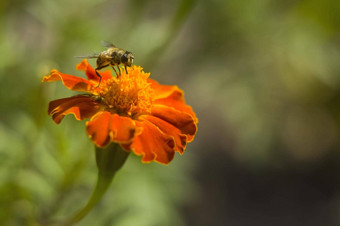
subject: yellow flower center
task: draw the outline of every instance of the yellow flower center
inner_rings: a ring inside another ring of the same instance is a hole
[[[150,113],[151,108],[154,97],[154,91],[151,87],[151,84],[147,82],[147,78],[149,77],[150,73],[143,72],[141,67],[137,66],[132,66],[134,67],[128,68],[128,74],[123,69],[119,78],[113,77],[105,81],[101,86],[101,90],[98,94],[102,97],[102,101],[107,105],[108,110],[119,114],[133,117],[138,114]]]

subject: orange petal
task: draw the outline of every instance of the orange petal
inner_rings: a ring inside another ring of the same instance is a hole
[[[142,128],[137,127],[132,119],[127,117],[120,116],[117,114],[112,114],[108,111],[104,111],[97,114],[88,122],[86,124],[87,133],[97,146],[102,147],[108,145],[110,141],[119,143],[124,144],[130,144],[134,137],[142,132]]]
[[[185,112],[180,111],[173,108],[162,105],[153,105],[153,106],[151,110],[151,115],[152,115],[161,119],[171,124],[175,127],[179,129],[181,133],[187,135],[188,139],[188,143],[192,141],[197,131],[197,128],[196,123],[193,117],[189,114]]]
[[[191,107],[185,104],[184,96],[184,92],[176,86],[172,86],[162,85],[155,81],[151,79],[148,79],[148,82],[151,83],[151,88],[153,88],[155,92],[155,97],[154,104],[159,104],[167,106],[172,107],[180,111],[186,112],[192,116],[197,124],[198,120],[196,116]]]
[[[100,107],[97,102],[91,98],[86,96],[83,96],[79,95],[81,96],[77,96],[66,98],[60,99],[52,101],[49,104],[48,114],[51,115],[53,120],[58,124],[59,124],[66,114],[73,114],[77,120],[81,120],[92,117],[99,109]]]
[[[173,92],[171,95],[165,98],[160,99],[156,99],[154,102],[154,104],[158,104],[163,105],[174,108],[179,111],[187,113],[192,116],[196,124],[198,123],[198,119],[197,119],[196,115],[190,106],[185,104],[183,96],[183,93],[177,92]]]
[[[135,123],[132,119],[128,117],[120,116],[117,114],[112,114],[111,116],[110,129],[110,136],[112,141],[120,143],[131,143],[132,139],[137,135],[141,134],[142,132],[142,127],[136,127]]]
[[[148,79],[148,83],[152,84],[151,85],[151,88],[154,89],[155,93],[155,99],[160,99],[168,97],[175,92],[179,92],[183,94],[183,91],[178,88],[177,86],[163,85],[162,85],[155,81],[151,79]]]
[[[150,115],[146,115],[141,117],[147,120],[155,125],[164,133],[173,137],[175,142],[175,151],[177,151],[181,154],[183,153],[186,146],[187,140],[187,136],[181,133],[180,129],[177,128],[171,124],[159,118]]]
[[[93,84],[91,83],[87,80],[76,76],[60,73],[60,72],[56,70],[52,70],[48,76],[44,76],[42,82],[47,82],[60,81],[60,80],[63,82],[64,86],[71,90],[78,91],[87,92],[91,93],[91,92],[94,88]]]
[[[90,121],[86,123],[86,129],[89,136],[97,146],[102,147],[103,147],[109,144],[110,139],[109,132],[109,124],[111,115],[110,112],[100,112],[95,115]]]
[[[143,127],[143,131],[140,135],[135,137],[130,147],[136,155],[143,155],[142,162],[148,162],[155,161],[160,163],[167,164],[173,159],[175,151],[174,150],[175,145],[174,140],[171,136],[165,134],[157,127],[150,122],[145,120],[141,122],[140,121],[136,121],[137,126]]]
[[[81,63],[79,63],[76,67],[77,70],[85,71],[86,74],[88,79],[97,83],[98,83],[100,78],[97,75],[94,69],[88,62],[85,58]],[[98,70],[99,73],[102,77],[102,81],[104,81],[111,78],[112,77],[111,72],[110,70],[107,70],[103,72],[99,72]]]

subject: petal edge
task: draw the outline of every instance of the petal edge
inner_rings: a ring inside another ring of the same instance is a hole
[[[174,139],[170,136],[165,134],[157,127],[150,122],[145,120],[146,121],[136,121],[137,126],[143,127],[143,131],[140,135],[135,138],[130,146],[134,153],[138,155],[142,155],[142,162],[147,163],[153,161],[166,165],[170,163],[174,157],[175,152],[174,148],[175,146]]]
[[[69,89],[71,90],[92,93],[93,89],[95,88],[92,83],[91,83],[87,80],[73,75],[65,74],[62,73],[57,70],[53,69],[55,70],[51,70],[50,74],[48,76],[44,76],[42,80],[42,82],[47,82],[62,81],[63,85]]]
[[[53,120],[58,124],[61,122],[64,117],[65,116],[69,114],[73,114],[77,120],[83,120],[92,117],[100,108],[100,107],[92,98],[85,96],[79,95],[81,96],[74,96],[72,97],[59,99],[52,101],[49,103],[48,114],[51,115]]]

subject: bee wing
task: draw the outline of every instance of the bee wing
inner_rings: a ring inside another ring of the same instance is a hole
[[[110,42],[101,40],[101,45],[104,47],[108,48],[113,47],[117,47],[115,45]]]
[[[94,53],[90,54],[82,56],[74,56],[77,58],[98,58],[99,57],[99,53]]]

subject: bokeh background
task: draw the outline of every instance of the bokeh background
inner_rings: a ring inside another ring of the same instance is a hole
[[[102,201],[79,225],[157,226],[188,225],[202,226],[209,225],[249,226],[264,225],[317,226],[340,225],[340,47],[340,2],[336,0],[289,0],[285,1],[265,0],[230,1],[178,0],[168,1],[146,0],[76,0],[72,1],[32,0],[1,0],[0,7],[0,218],[1,225],[46,225],[71,216],[87,202],[96,181],[96,170],[93,145],[85,134],[85,124],[68,115],[60,125],[55,124],[47,115],[48,102],[54,99],[75,95],[58,83],[41,84],[41,78],[54,68],[66,73],[85,76],[74,68],[80,60],[72,56],[101,51],[100,40],[110,41],[135,53],[135,64],[140,65],[162,84],[176,84],[185,91],[186,102],[194,107],[200,121],[198,133],[193,143],[189,144],[183,157],[176,155],[175,159],[168,167],[156,163],[142,164],[138,156],[131,155]]]

